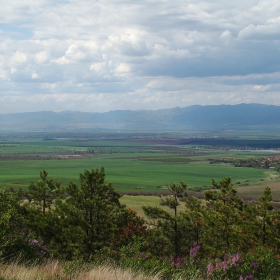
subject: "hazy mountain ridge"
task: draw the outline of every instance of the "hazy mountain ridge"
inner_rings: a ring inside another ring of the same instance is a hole
[[[63,130],[108,129],[135,130],[188,130],[237,129],[264,129],[276,129],[280,128],[280,106],[256,104],[240,104],[238,105],[212,105],[204,106],[196,105],[183,108],[179,107],[169,109],[132,111],[133,110],[121,110],[111,111],[104,113],[96,113],[73,111],[56,112],[48,111],[7,114],[0,114],[0,130]]]

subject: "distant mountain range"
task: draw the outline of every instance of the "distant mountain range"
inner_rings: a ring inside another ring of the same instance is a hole
[[[280,106],[256,104],[240,104],[238,105],[224,105],[202,106],[198,105],[182,108],[178,107],[169,109],[155,110],[141,110],[137,111],[125,110],[119,110],[102,113],[96,113],[72,111],[57,112],[47,111],[22,113],[0,114],[0,131],[59,131],[87,130],[91,131],[98,130],[162,130],[195,130],[199,131],[218,130],[276,130],[280,129]]]

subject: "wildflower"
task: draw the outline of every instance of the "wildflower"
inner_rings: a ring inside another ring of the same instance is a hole
[[[213,264],[209,264],[207,267],[207,276],[209,277],[213,274],[214,270],[214,265]]]
[[[193,246],[190,250],[190,256],[193,258],[195,258],[197,253],[200,249],[200,247],[197,242],[194,242]]]
[[[233,254],[229,259],[231,263],[232,264],[236,264],[238,261],[239,263],[240,257],[239,253],[235,253],[237,254]]]
[[[257,270],[259,267],[259,265],[254,262],[251,262],[250,265],[251,268],[255,270]]]
[[[176,268],[182,268],[186,262],[186,259],[179,257],[175,257],[177,258],[172,257],[171,260],[173,260],[169,263]]]
[[[39,243],[38,240],[34,239],[30,239],[29,242],[34,245],[37,245]]]

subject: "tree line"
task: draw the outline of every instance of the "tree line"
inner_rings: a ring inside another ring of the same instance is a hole
[[[178,273],[200,273],[211,279],[253,279],[276,279],[280,273],[279,259],[280,255],[280,211],[273,210],[271,189],[267,186],[256,204],[245,203],[238,195],[229,177],[225,177],[218,182],[212,180],[212,189],[205,191],[203,200],[187,195],[187,186],[183,181],[178,184],[172,183],[169,187],[170,196],[161,198],[160,206],[142,206],[147,219],[139,217],[135,211],[120,203],[120,194],[115,191],[111,183],[105,183],[105,171],[103,167],[99,169],[86,170],[80,174],[79,183],[70,182],[67,187],[61,186],[60,182],[49,178],[46,170],[41,171],[39,181],[31,183],[26,191],[19,189],[1,190],[0,195],[0,257],[7,261],[19,256],[24,260],[42,261],[50,258],[70,261],[81,260],[88,262],[103,262],[109,260],[123,266],[138,266],[148,271],[157,267],[167,266],[166,275]],[[185,204],[185,210],[178,212],[178,204]],[[264,278],[267,273],[270,278]],[[213,278],[217,276],[225,278]]]

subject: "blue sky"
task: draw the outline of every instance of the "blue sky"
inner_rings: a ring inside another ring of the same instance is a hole
[[[49,110],[54,111],[76,110],[91,112],[103,112],[120,109],[138,110],[143,109],[153,110],[178,106],[253,103],[280,105],[280,0],[219,1],[215,0],[144,0],[140,1],[124,0],[109,1],[77,0],[62,1],[52,0],[1,0],[0,22],[0,113],[6,113]]]

